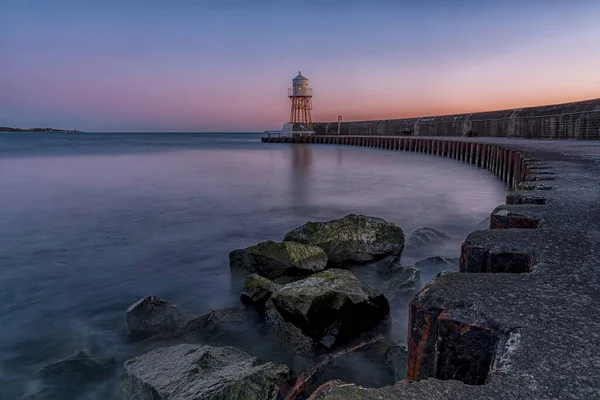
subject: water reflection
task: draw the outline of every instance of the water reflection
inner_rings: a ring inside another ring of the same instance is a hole
[[[351,212],[378,216],[399,225],[407,235],[421,226],[431,226],[452,236],[451,255],[436,249],[436,255],[458,258],[463,238],[504,199],[505,188],[486,171],[443,158],[343,146],[263,145],[258,137],[243,143],[240,135],[92,134],[64,136],[42,134],[12,136],[14,143],[2,137],[0,157],[0,327],[0,399],[21,399],[37,369],[86,348],[101,356],[115,356],[122,362],[139,351],[125,340],[124,312],[132,303],[149,294],[159,295],[177,305],[189,319],[226,306],[239,306],[239,287],[232,288],[228,256],[232,249],[243,248],[268,239],[281,240],[284,233],[311,220],[322,221],[339,218]],[[355,358],[324,377],[372,385],[383,385],[378,370],[361,358]],[[290,363],[296,372],[304,369],[268,341],[259,333],[245,335],[253,354],[265,360]],[[119,388],[116,376],[105,388],[101,383],[80,395],[52,397],[61,399],[112,400],[120,397],[107,392]],[[399,304],[392,309],[392,338],[406,338],[408,306]],[[402,264],[409,265],[419,260],[403,260]],[[427,279],[425,269],[420,277]]]
[[[291,186],[292,208],[297,212],[308,203],[308,195],[310,191],[309,184],[312,167],[312,152],[310,146],[303,144],[292,144],[292,163],[291,174],[292,172]]]
[[[343,153],[344,149],[340,147],[337,152],[337,167],[340,168],[343,166]]]

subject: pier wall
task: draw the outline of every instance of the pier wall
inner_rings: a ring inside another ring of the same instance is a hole
[[[519,152],[514,151],[497,144],[478,143],[461,140],[453,140],[437,138],[408,138],[377,136],[330,136],[321,135],[317,136],[287,137],[262,137],[262,143],[293,143],[316,144],[332,144],[368,147],[400,151],[408,151],[435,155],[452,158],[488,169],[499,177],[510,187],[515,187],[525,179],[528,169],[528,158]]]
[[[461,245],[460,273],[441,273],[412,298],[409,307],[407,380],[380,389],[366,389],[354,384],[331,381],[321,386],[310,398],[319,400],[432,399],[438,400],[571,399],[600,398],[600,376],[594,366],[600,365],[600,321],[588,312],[600,309],[600,202],[600,141],[522,140],[495,138],[413,138],[369,135],[361,136],[319,136],[263,138],[264,143],[322,144],[368,147],[392,151],[407,151],[450,158],[489,170],[511,188],[504,203],[491,212],[489,229],[471,232]]]
[[[548,139],[600,139],[600,98],[589,100],[562,104],[476,113],[399,119],[347,122],[341,122],[340,135],[406,136],[466,136],[489,137],[506,137]],[[314,129],[317,135],[336,135],[338,127],[337,122],[314,123]]]

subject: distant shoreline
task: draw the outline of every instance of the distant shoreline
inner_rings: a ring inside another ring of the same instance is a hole
[[[82,131],[76,130],[78,129],[70,130],[63,129],[47,128],[27,128],[27,129],[7,127],[0,127],[0,132],[29,132],[33,133],[44,132],[70,133],[82,133]]]

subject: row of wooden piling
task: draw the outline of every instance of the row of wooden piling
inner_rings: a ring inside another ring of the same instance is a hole
[[[408,151],[451,158],[488,169],[511,188],[517,187],[519,183],[525,179],[527,172],[527,158],[519,152],[506,148],[502,145],[455,140],[441,139],[364,136],[329,136],[316,135],[312,136],[280,137],[263,137],[262,141],[266,143],[295,143],[318,144],[331,144],[377,148],[398,151]]]

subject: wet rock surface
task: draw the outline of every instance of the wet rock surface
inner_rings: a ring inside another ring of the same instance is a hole
[[[389,312],[389,304],[382,292],[371,285],[359,281],[353,274],[344,270],[330,269],[296,282],[284,285],[274,292],[266,304],[266,321],[283,343],[302,355],[311,355],[320,351],[326,351],[348,340],[358,334],[372,328],[386,318]]]
[[[262,306],[271,297],[272,293],[279,289],[281,286],[257,274],[250,274],[245,277],[242,289],[242,292],[239,299],[245,304],[249,304],[257,306]]]
[[[380,259],[390,256],[400,255],[404,247],[404,233],[399,227],[380,218],[351,214],[340,219],[324,222],[310,222],[286,234],[284,240],[310,244],[321,247],[327,254],[330,264],[357,263],[362,263]]]
[[[254,321],[254,314],[248,310],[238,307],[227,307],[215,310],[205,315],[190,321],[177,331],[176,336],[191,339],[200,339],[209,340],[219,339],[223,340],[230,339],[235,339],[237,335],[242,335],[247,331]]]
[[[408,350],[407,342],[403,340],[391,343],[385,355],[388,367],[394,375],[395,380],[405,379],[406,375],[406,365]]]
[[[397,256],[389,256],[382,259],[369,264],[367,268],[371,269],[380,274],[387,274],[392,273],[402,268],[402,266],[400,262],[400,258]]]
[[[182,315],[174,305],[157,296],[147,296],[130,306],[126,313],[127,334],[130,339],[135,340],[141,340],[154,335],[163,335],[173,333],[181,327],[185,321]]]
[[[459,264],[460,260],[457,258],[449,258],[437,256],[433,256],[419,261],[415,263],[415,268],[416,268],[422,271],[426,271],[430,273],[438,273],[443,271],[447,271],[458,272],[459,268]]]
[[[41,378],[48,379],[70,380],[75,381],[100,379],[114,370],[116,363],[114,357],[104,357],[96,358],[91,356],[87,350],[83,350],[68,358],[47,365],[37,371],[36,375]]]
[[[327,264],[328,258],[324,251],[319,247],[308,244],[286,241],[282,242],[267,241],[244,249],[235,250],[229,253],[230,262],[230,266],[237,275],[239,270],[248,273],[256,273],[267,278],[272,280],[280,278],[284,280],[293,280],[293,278],[300,278],[309,274],[323,270]]]
[[[125,362],[121,378],[121,390],[124,399],[133,400],[161,399],[178,400],[248,400],[276,400],[282,388],[290,382],[291,376],[290,368],[284,364],[267,363],[263,364],[247,353],[232,347],[217,347],[187,344],[182,344],[176,346],[161,348]]]
[[[412,267],[400,267],[390,274],[388,278],[382,283],[381,288],[388,300],[392,301],[403,298],[409,298],[417,292],[421,286],[419,269]]]
[[[414,232],[406,239],[405,250],[407,254],[423,253],[434,250],[438,246],[443,245],[451,238],[446,234],[430,227],[423,227],[418,229]]]

